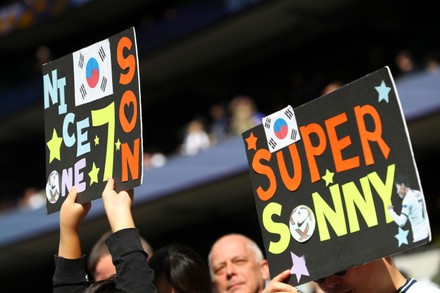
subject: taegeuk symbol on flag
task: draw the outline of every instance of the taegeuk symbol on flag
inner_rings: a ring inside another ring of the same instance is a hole
[[[91,102],[113,94],[112,71],[112,64],[109,39],[106,39],[87,47],[73,53],[74,76],[75,98],[75,104],[76,106]]]
[[[295,115],[293,109],[289,104],[289,106],[270,115],[262,118],[262,122],[264,126],[265,133],[269,149],[271,153],[279,150],[301,139]]]

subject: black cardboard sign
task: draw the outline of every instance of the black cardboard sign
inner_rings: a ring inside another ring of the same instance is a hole
[[[137,45],[134,27],[44,65],[43,66],[46,160],[46,191],[47,199],[46,210],[48,214],[58,211],[72,186],[76,186],[78,191],[77,202],[85,202],[100,198],[108,177],[114,177],[116,191],[129,189],[141,185],[143,177],[143,152],[141,102]]]
[[[247,155],[255,201],[267,257],[272,278],[287,268],[291,270],[290,284],[298,285],[386,256],[395,254],[429,242],[431,234],[422,188],[407,128],[394,82],[388,67],[384,67],[344,86],[337,90],[294,109],[289,106],[264,118],[260,124],[242,134]],[[412,190],[402,199],[396,192],[395,178],[402,175],[407,177]],[[410,217],[405,222],[405,214]]]

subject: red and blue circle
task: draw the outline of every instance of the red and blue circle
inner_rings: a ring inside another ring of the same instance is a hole
[[[287,122],[282,118],[278,118],[274,123],[274,128],[273,128],[275,136],[279,139],[283,139],[287,136],[289,128]]]
[[[99,65],[96,59],[92,57],[92,58],[89,59],[86,66],[86,79],[89,86],[89,87],[94,88],[97,84],[99,80],[100,71],[99,66]]]

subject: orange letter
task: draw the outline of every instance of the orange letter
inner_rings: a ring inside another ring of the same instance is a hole
[[[122,37],[119,41],[118,43],[117,52],[117,60],[120,67],[123,71],[127,71],[125,74],[123,73],[120,74],[120,81],[119,79],[120,84],[126,85],[130,83],[132,80],[134,76],[136,67],[136,60],[134,55],[129,55],[125,58],[123,54],[124,48],[126,48],[130,50],[132,46],[132,43],[130,39],[126,37]]]
[[[325,121],[328,137],[332,152],[335,165],[336,171],[339,172],[359,167],[359,157],[357,156],[344,160],[341,153],[343,149],[352,144],[350,136],[346,136],[341,139],[338,139],[336,131],[336,127],[341,124],[346,122],[347,118],[345,112],[338,115],[328,119]]]
[[[315,157],[321,155],[325,151],[326,145],[326,141],[325,134],[322,128],[317,123],[313,123],[306,126],[301,126],[300,128],[301,136],[303,141],[307,159],[310,171],[311,181],[312,183],[318,181],[320,177],[319,171],[317,167]],[[315,148],[312,144],[310,137],[312,133],[316,133],[318,140],[318,144]]]
[[[382,126],[379,114],[373,106],[369,105],[361,106],[357,106],[354,108],[361,142],[364,154],[366,166],[374,164],[374,158],[372,154],[370,146],[368,142],[371,141],[376,141],[378,144],[385,158],[389,158],[388,157],[390,150],[389,146],[385,142],[381,137],[382,133]],[[375,126],[374,131],[368,131],[365,121],[365,117],[367,114],[370,115],[373,120],[373,125],[370,126]]]
[[[280,174],[283,182],[287,189],[291,191],[295,191],[299,186],[301,182],[302,176],[302,168],[301,163],[296,144],[292,144],[288,146],[288,148],[290,153],[290,157],[293,164],[293,171],[294,175],[293,178],[289,176],[288,170],[287,170],[285,162],[283,155],[283,152],[277,152],[276,154],[279,166]]]
[[[123,95],[121,101],[119,109],[119,120],[124,131],[127,133],[131,132],[134,128],[136,124],[137,120],[138,106],[135,94],[130,90],[127,90]],[[125,106],[130,104],[134,105],[133,106],[133,115],[130,122],[128,120],[125,113]]]
[[[138,137],[134,142],[134,148],[133,153],[131,152],[129,147],[127,143],[123,143],[121,146],[122,173],[122,182],[124,182],[128,181],[128,167],[130,170],[131,175],[132,173],[132,179],[134,180],[139,178],[139,166],[140,144],[140,140]]]
[[[270,161],[271,154],[268,150],[264,149],[259,149],[255,154],[252,163],[252,167],[255,172],[262,175],[266,175],[269,181],[269,188],[265,191],[260,185],[256,190],[259,197],[262,201],[266,201],[270,199],[275,193],[277,186],[275,176],[272,169],[265,165],[261,164],[260,160]]]

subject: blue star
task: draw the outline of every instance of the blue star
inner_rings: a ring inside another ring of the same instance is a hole
[[[407,236],[409,232],[409,230],[403,230],[403,229],[399,227],[399,231],[398,234],[395,235],[395,237],[398,241],[398,247],[399,247],[403,244],[408,244]]]
[[[389,96],[388,95],[391,90],[391,88],[386,86],[384,81],[382,81],[381,85],[375,87],[376,90],[379,94],[378,102],[385,100],[388,104],[389,100]]]
[[[291,251],[292,263],[293,263],[292,267],[290,271],[291,274],[296,274],[297,282],[299,282],[301,278],[302,275],[309,276],[309,273],[307,268],[305,262],[304,256],[299,257],[292,252]]]

